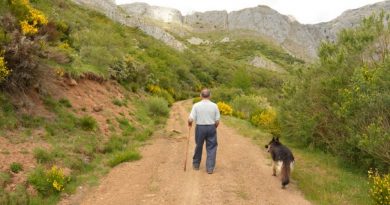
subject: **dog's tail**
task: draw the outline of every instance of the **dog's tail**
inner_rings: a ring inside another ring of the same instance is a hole
[[[290,177],[292,161],[288,160],[284,160],[282,166],[281,170],[282,184],[282,188],[283,188],[287,185],[288,185],[290,181]]]

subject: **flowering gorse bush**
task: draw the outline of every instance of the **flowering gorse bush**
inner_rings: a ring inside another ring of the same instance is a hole
[[[370,188],[369,193],[375,204],[380,205],[390,205],[390,174],[380,175],[377,170],[373,170],[371,168],[368,172],[368,176],[370,185]]]
[[[226,103],[222,102],[218,102],[217,104],[218,108],[219,109],[221,114],[224,115],[231,115],[233,114],[233,110],[231,106]]]
[[[33,35],[38,33],[40,27],[46,25],[47,25],[48,21],[45,15],[40,11],[36,9],[31,6],[28,0],[12,0],[11,2],[14,7],[18,7],[19,10],[22,11],[20,15],[20,24],[21,30],[24,35]]]
[[[8,68],[6,64],[6,62],[4,58],[1,54],[0,52],[0,82],[1,82],[9,75],[11,71]]]
[[[47,180],[51,185],[51,188],[56,192],[60,192],[64,190],[64,187],[69,180],[70,179],[66,176],[65,175],[62,169],[55,166],[52,166],[52,168],[46,172],[46,176]]]
[[[148,91],[154,95],[160,97],[164,98],[168,103],[170,105],[172,105],[175,100],[174,99],[170,93],[166,90],[157,85],[148,85],[147,88]],[[170,91],[173,92],[175,91]]]
[[[271,125],[275,122],[276,118],[276,113],[274,109],[270,108],[268,109],[263,111],[257,114],[255,114],[251,117],[251,121],[254,125],[259,126],[269,127]]]
[[[69,183],[70,179],[69,177],[65,175],[62,169],[57,167],[58,166],[52,166],[50,170],[45,170],[45,168],[40,166],[35,169],[35,170],[31,172],[28,178],[28,182],[41,194],[45,196],[48,196],[52,194],[57,194],[63,191],[67,183]]]

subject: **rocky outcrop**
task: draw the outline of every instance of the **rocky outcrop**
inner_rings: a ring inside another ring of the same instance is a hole
[[[311,34],[305,26],[300,24],[296,21],[287,16],[281,14],[267,6],[257,6],[259,7],[245,9],[229,13],[228,18],[228,30],[250,30],[258,33],[275,41],[292,53],[302,58],[313,58],[316,54],[315,44],[316,40]],[[304,52],[295,52],[300,50],[304,50]]]
[[[192,37],[188,39],[187,38],[187,42],[188,42],[193,45],[207,45],[211,43],[210,41],[201,39],[202,38]]]
[[[250,66],[251,65],[255,67],[262,68],[268,70],[279,72],[284,72],[284,70],[278,65],[272,61],[262,56],[257,56],[250,62]]]
[[[131,16],[127,14],[115,4],[115,0],[72,0],[75,2],[89,7],[104,13],[108,17],[127,26],[134,27],[138,28],[143,31],[147,34],[151,36],[180,51],[183,51],[187,47],[170,34],[161,28],[155,25],[147,23],[141,18],[138,16]]]
[[[175,9],[163,7],[153,6],[149,6],[148,4],[144,3],[131,3],[133,4],[120,5],[120,6],[128,15],[132,15],[136,17],[148,18],[152,19],[166,23],[173,23],[182,24],[183,20],[183,16],[182,16],[181,12]]]
[[[326,39],[333,41],[336,39],[337,33],[343,29],[358,26],[362,18],[370,16],[374,13],[378,14],[383,11],[386,12],[390,12],[390,1],[385,1],[370,5],[369,5],[355,9],[345,11],[338,17],[331,21],[317,24],[311,26],[317,29],[321,38]]]
[[[190,15],[185,16],[184,19],[184,24],[187,25],[196,30],[207,30],[205,31],[214,30],[226,30],[228,27],[228,15],[227,11],[208,11],[206,12],[196,12]]]

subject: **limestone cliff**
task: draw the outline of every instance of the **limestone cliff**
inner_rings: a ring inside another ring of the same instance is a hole
[[[308,60],[316,58],[317,48],[322,40],[335,40],[337,33],[342,29],[358,25],[362,18],[370,15],[374,12],[378,13],[382,10],[386,11],[390,11],[390,0],[347,11],[332,21],[328,22],[310,25],[301,24],[291,16],[282,15],[268,6],[259,6],[230,12],[224,11],[218,11],[196,12],[192,14],[183,16],[179,11],[175,9],[155,6],[151,6],[145,3],[137,3],[122,5],[118,9],[113,0],[73,0],[99,9],[111,18],[130,26],[138,27],[150,35],[160,40],[177,49],[182,50],[186,48],[184,44],[176,39],[155,23],[151,23],[148,19],[158,22],[165,23],[164,28],[175,25],[180,25],[170,30],[179,34],[184,30],[195,33],[199,32],[226,31],[231,31],[238,30],[255,32],[279,44],[290,53],[298,57]]]
[[[132,27],[136,27],[143,31],[147,34],[151,36],[180,51],[187,49],[185,45],[170,34],[161,28],[157,26],[150,24],[146,23],[142,18],[130,16],[115,4],[115,0],[72,0],[75,2],[89,7],[102,12],[108,17],[116,21],[128,26]],[[156,18],[160,16],[157,14],[152,16]],[[163,20],[163,18],[158,18],[158,20]]]

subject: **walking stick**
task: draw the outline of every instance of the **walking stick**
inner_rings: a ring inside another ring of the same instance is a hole
[[[188,149],[189,143],[191,132],[191,127],[189,127],[189,130],[187,138],[186,151],[184,165],[184,171],[186,171],[187,160],[188,156]]]

